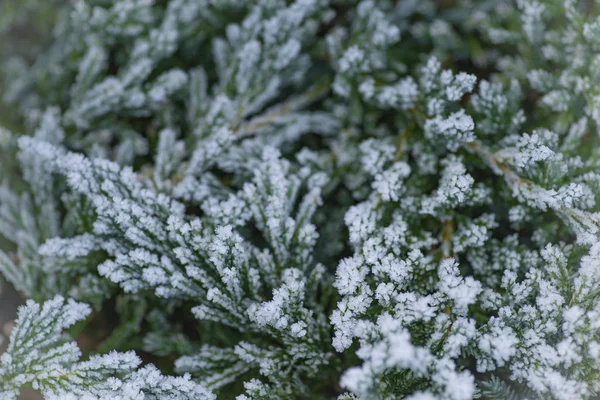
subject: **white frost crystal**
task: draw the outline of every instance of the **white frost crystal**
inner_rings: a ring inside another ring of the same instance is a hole
[[[209,399],[270,400],[303,398],[353,400],[592,399],[600,395],[600,109],[600,8],[595,1],[273,0],[104,0],[70,1],[2,0],[0,15],[0,93],[0,278],[24,297],[0,358],[0,400],[14,400],[22,388],[34,389],[49,400]]]

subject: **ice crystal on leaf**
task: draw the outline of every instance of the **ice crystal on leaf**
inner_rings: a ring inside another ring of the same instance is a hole
[[[600,79],[600,7],[593,1],[518,0],[514,2],[406,0],[143,0],[55,2],[7,0],[0,12],[1,93],[7,111],[0,113],[0,276],[25,298],[0,359],[0,399],[14,399],[22,388],[31,388],[50,399],[261,399],[304,398],[445,400],[490,399],[591,399],[599,395],[600,351],[600,95],[596,84]],[[21,32],[28,25],[36,25],[30,36]]]
[[[142,360],[131,351],[124,353],[111,352],[104,355],[95,355],[84,361],[80,361],[81,352],[76,343],[69,340],[62,332],[77,322],[85,319],[91,311],[89,306],[58,296],[40,305],[29,300],[19,311],[15,326],[12,330],[7,350],[0,358],[0,395],[2,399],[16,398],[21,386],[28,385],[39,391],[48,399],[74,399],[78,398],[93,399],[214,399],[213,395],[203,387],[191,381],[189,376],[179,377],[164,376],[151,364],[138,369]]]

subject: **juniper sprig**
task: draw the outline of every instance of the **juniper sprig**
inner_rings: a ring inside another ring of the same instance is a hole
[[[0,90],[5,111],[0,116],[0,276],[25,298],[0,359],[0,400],[15,399],[21,388],[32,388],[48,399],[407,399],[412,400],[525,399],[587,400],[600,395],[600,92],[600,3],[586,0],[245,0],[148,0],[8,1],[0,7]],[[29,35],[22,35],[26,24],[36,27]]]

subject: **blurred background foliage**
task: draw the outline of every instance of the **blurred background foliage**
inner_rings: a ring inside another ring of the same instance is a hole
[[[18,62],[24,65],[32,65],[36,57],[51,40],[57,19],[57,14],[61,9],[60,5],[66,0],[1,0],[0,5],[0,91],[3,98],[6,91],[6,81],[9,77],[7,73],[11,66]],[[18,117],[18,113],[14,112],[5,102],[0,101],[0,126],[12,130],[22,130],[22,122]]]
[[[37,55],[51,42],[52,36],[61,7],[58,7],[66,0],[0,0],[0,180],[8,180],[15,171],[14,154],[7,154],[2,145],[3,135],[3,128],[15,132],[22,132],[24,128],[20,115],[13,107],[3,100],[7,87],[6,83],[10,76],[8,72],[11,66],[17,63],[28,66],[34,63]],[[24,300],[14,289],[0,278],[0,336],[7,336],[10,332],[17,308]],[[27,389],[22,391],[19,400],[36,400],[41,398],[35,391]],[[0,247],[5,248],[10,246],[0,235]],[[4,351],[6,340],[0,341],[0,354]]]
[[[19,112],[2,100],[6,92],[9,66],[16,62],[25,65],[32,65],[36,57],[51,40],[57,19],[58,6],[66,0],[0,0],[0,181],[9,180],[15,172],[14,155],[6,152],[3,147],[3,133],[4,129],[16,132],[22,132],[24,128]],[[23,302],[22,297],[0,278],[0,335],[5,336],[9,333],[16,311],[17,306]],[[0,235],[0,247],[5,248],[10,246]],[[23,392],[23,399],[39,398],[32,394]],[[4,350],[5,342],[0,340],[0,354]]]

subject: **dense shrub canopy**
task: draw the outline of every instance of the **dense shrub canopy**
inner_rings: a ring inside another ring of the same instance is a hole
[[[588,399],[600,394],[600,55],[600,4],[583,0],[74,0],[6,0],[0,8],[3,113],[0,113],[0,275],[25,298],[0,360],[0,400],[15,399],[21,388],[31,387],[50,399],[408,399],[412,400],[525,399]]]

